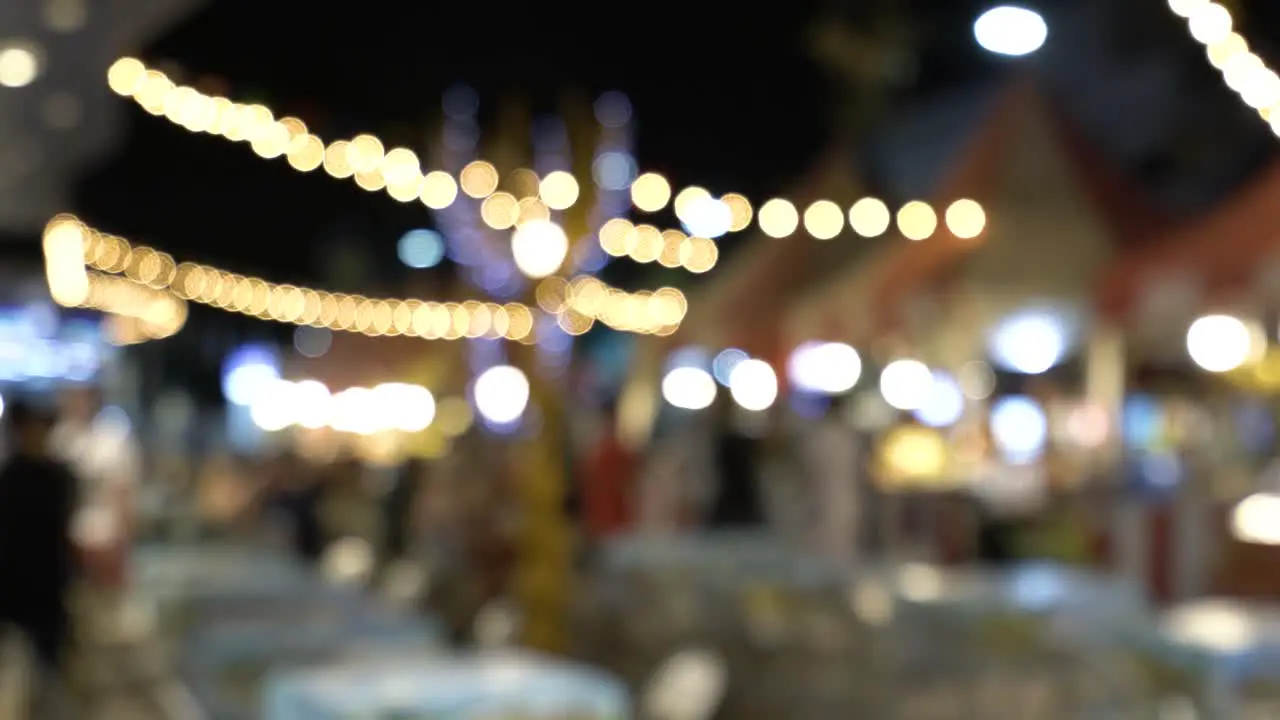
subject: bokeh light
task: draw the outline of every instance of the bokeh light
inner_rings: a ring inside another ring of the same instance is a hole
[[[806,231],[817,240],[829,240],[838,236],[843,229],[844,221],[844,213],[838,205],[828,200],[820,200],[811,204],[804,212],[803,221]]]
[[[937,217],[933,208],[926,203],[919,201],[911,201],[902,206],[899,210],[897,216],[898,231],[906,238],[913,241],[921,241],[931,236],[937,229]]]
[[[557,224],[548,220],[538,220],[520,225],[513,233],[511,243],[513,258],[519,270],[528,277],[536,279],[549,276],[557,272],[568,254],[569,244],[565,231]]]
[[[729,387],[732,398],[742,408],[749,411],[762,411],[771,407],[777,398],[779,390],[777,376],[773,369],[767,362],[757,359],[747,359],[737,364],[729,375]]]
[[[439,264],[445,256],[445,242],[438,232],[427,229],[415,229],[404,234],[399,241],[397,247],[397,253],[400,260],[403,264],[411,268],[422,269],[433,267]]]
[[[973,30],[975,38],[980,46],[989,52],[1000,55],[1016,57],[1029,55],[1040,49],[1048,39],[1048,27],[1042,15],[1030,9],[1013,6],[999,6],[985,11],[974,23]]]
[[[686,410],[700,410],[708,407],[716,400],[717,388],[714,378],[704,369],[689,365],[674,367],[663,377],[661,389],[663,397],[673,407]]]
[[[487,369],[477,377],[473,387],[473,398],[477,409],[483,418],[494,424],[506,425],[516,422],[524,413],[530,399],[530,387],[529,382],[523,371],[513,366],[501,365]]]
[[[1241,319],[1228,315],[1207,315],[1197,319],[1189,327],[1186,338],[1186,346],[1191,359],[1204,370],[1217,373],[1227,372],[1243,366],[1256,351],[1255,332]]]
[[[849,225],[854,232],[863,237],[870,238],[879,237],[887,231],[892,222],[892,215],[886,204],[881,200],[871,197],[865,197],[855,202],[851,207],[848,214]]]
[[[637,178],[632,184],[630,191],[633,205],[640,210],[647,212],[655,212],[661,210],[670,202],[672,190],[670,185],[664,177],[655,173],[645,173]]]
[[[799,215],[794,205],[785,199],[776,198],[768,201],[761,206],[757,214],[757,221],[762,232],[773,238],[783,238],[792,235],[799,226]]]
[[[915,410],[923,406],[929,397],[934,376],[924,363],[908,359],[899,359],[891,362],[883,368],[880,377],[880,392],[887,403],[893,408],[906,411]]]

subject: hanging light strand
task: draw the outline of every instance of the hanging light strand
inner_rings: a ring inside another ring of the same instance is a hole
[[[1221,73],[1225,84],[1239,96],[1244,103],[1255,110],[1263,120],[1268,121],[1275,135],[1280,136],[1280,76],[1258,55],[1250,50],[1248,43],[1235,29],[1235,19],[1226,5],[1210,0],[1168,0],[1169,9],[1186,21],[1189,32],[1194,39],[1205,47],[1208,61]]]
[[[535,310],[521,303],[501,304],[481,301],[441,302],[411,299],[371,298],[360,295],[325,291],[247,276],[199,263],[178,262],[168,254],[95,230],[69,214],[52,218],[45,230],[46,256],[57,256],[57,269],[48,271],[51,292],[61,304],[87,303],[92,295],[92,281],[81,281],[80,274],[90,278],[98,274],[141,288],[169,293],[179,302],[189,301],[259,319],[361,333],[370,336],[408,336],[429,339],[497,338],[532,343]],[[655,318],[649,323],[636,322],[627,329],[639,333],[657,332],[682,322],[686,305],[681,294],[677,313],[671,313],[669,300],[652,301],[662,307],[643,316]],[[67,260],[77,245],[81,248],[79,275],[73,270]],[[616,302],[629,302],[642,294],[625,293]],[[600,316],[608,309],[602,306]]]
[[[132,99],[150,114],[163,117],[193,132],[206,133],[249,144],[255,153],[266,159],[284,157],[295,170],[307,173],[321,168],[332,177],[351,180],[366,191],[383,191],[401,203],[418,201],[434,211],[449,208],[463,195],[482,201],[499,192],[500,175],[494,164],[482,159],[472,160],[455,175],[443,170],[424,171],[418,155],[408,148],[390,147],[374,134],[362,133],[350,139],[326,141],[309,131],[305,123],[296,117],[278,117],[265,105],[241,103],[176,83],[168,75],[127,56],[110,65],[107,80],[113,92]],[[666,177],[652,171],[639,174],[627,189],[634,208],[651,214],[670,206],[692,236],[711,238],[748,229],[754,222],[768,237],[785,238],[801,230],[817,240],[831,240],[848,228],[864,238],[885,234],[896,216],[899,232],[912,241],[932,236],[940,226],[937,212],[919,201],[904,204],[895,215],[877,198],[862,198],[846,209],[829,200],[819,200],[800,207],[785,198],[774,198],[756,207],[743,194],[729,193],[716,197],[700,186],[689,186],[675,193]],[[960,238],[975,237],[985,226],[985,213],[975,201],[963,199],[949,205],[944,216],[947,227]],[[671,254],[648,257],[649,244],[641,240],[637,259],[630,251],[611,255],[651,262],[666,258],[665,266],[684,267],[682,263],[672,264]],[[555,191],[565,208],[577,201],[577,193]],[[567,188],[573,176],[555,172],[555,180]],[[693,268],[702,268],[707,253],[698,252]],[[675,234],[679,230],[657,231],[661,234]],[[491,215],[503,215],[493,208]]]

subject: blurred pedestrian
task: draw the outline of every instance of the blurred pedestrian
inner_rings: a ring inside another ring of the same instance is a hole
[[[841,567],[852,569],[858,558],[860,505],[858,440],[855,432],[846,421],[845,405],[842,398],[832,399],[825,418],[804,435],[807,466],[810,473],[810,494],[813,510],[812,518],[815,544],[820,554]]]
[[[584,530],[591,541],[600,541],[624,531],[631,526],[633,519],[633,503],[636,490],[637,460],[633,452],[623,443],[618,431],[616,409],[608,406],[601,416],[598,436],[585,467],[579,478],[582,517]]]
[[[77,482],[72,470],[49,453],[49,439],[53,424],[52,415],[22,403],[9,404],[7,433],[11,455],[0,471],[0,622],[15,625],[28,638],[45,680],[56,682],[63,667],[64,651],[70,634],[69,595],[75,571],[75,554],[71,534],[77,502]]]
[[[760,491],[759,469],[761,449],[759,440],[743,431],[734,417],[736,410],[731,403],[722,399],[718,401],[714,439],[714,459],[717,484],[714,493],[707,524],[714,529],[742,529],[763,527],[765,521]]]
[[[79,491],[80,504],[75,522],[74,537],[85,559],[86,572],[93,583],[103,590],[120,590],[127,580],[127,564],[134,533],[136,513],[135,501],[141,474],[141,452],[132,436],[127,417],[117,408],[104,408],[100,389],[94,387],[75,387],[65,391],[61,399],[60,417],[50,437],[50,445],[54,455],[70,465],[81,484]]]

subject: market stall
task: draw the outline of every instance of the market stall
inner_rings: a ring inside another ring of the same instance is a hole
[[[861,345],[880,369],[895,365],[882,382],[891,377],[900,391],[885,400],[945,437],[949,457],[935,466],[955,483],[966,485],[989,465],[1008,465],[1009,441],[999,434],[1006,427],[1018,430],[1016,466],[1034,466],[1041,483],[1072,484],[1107,470],[1110,425],[1118,416],[1123,374],[1123,347],[1112,328],[1091,321],[1096,281],[1122,251],[1149,243],[1164,223],[1103,161],[1058,106],[1030,80],[1019,79],[999,92],[939,188],[939,197],[974,199],[992,215],[988,225],[967,221],[965,204],[953,203],[943,217],[924,218],[939,227],[934,236],[915,242],[902,239],[851,269],[827,301],[797,304],[790,322],[792,341],[841,339]],[[1009,405],[999,428],[992,428],[987,405]],[[931,373],[940,398],[926,397],[910,387],[928,386]],[[899,229],[912,236],[909,219],[899,215]],[[906,472],[913,482],[925,480],[919,472]],[[1039,427],[1037,440],[1023,431]]]
[[[1277,422],[1275,370],[1277,359],[1268,345],[1274,333],[1260,324],[1273,321],[1280,280],[1280,249],[1274,229],[1280,221],[1280,167],[1273,164],[1207,214],[1168,233],[1160,242],[1124,255],[1107,276],[1101,288],[1100,308],[1116,325],[1127,328],[1131,371],[1128,425],[1155,425],[1161,432],[1135,433],[1129,449],[1138,458],[1157,458],[1177,470],[1178,501],[1165,508],[1154,521],[1168,538],[1169,593],[1181,597],[1208,589],[1257,597],[1280,597],[1280,587],[1260,579],[1272,576],[1262,570],[1278,560],[1268,543],[1238,540],[1231,520],[1232,508],[1250,493],[1275,491],[1270,475]],[[1231,351],[1231,345],[1210,333],[1206,341],[1194,338],[1216,324],[1239,329],[1245,355],[1222,365],[1211,356]],[[1199,323],[1197,316],[1218,318]]]

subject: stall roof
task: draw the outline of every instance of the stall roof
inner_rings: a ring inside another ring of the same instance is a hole
[[[1037,82],[1023,76],[1000,90],[989,113],[960,154],[936,195],[940,201],[940,216],[949,202],[959,198],[974,198],[988,210],[988,232],[974,239],[962,239],[952,235],[941,221],[938,233],[924,241],[912,243],[904,241],[887,251],[892,254],[876,277],[869,301],[881,316],[880,329],[889,330],[899,324],[905,305],[917,294],[946,281],[964,257],[983,246],[992,228],[999,228],[1003,214],[1013,212],[1032,201],[1024,182],[1009,182],[1009,177],[1048,183],[1063,179],[1046,177],[1045,172],[1068,172],[1064,187],[1077,187],[1113,250],[1144,244],[1161,232],[1166,223],[1133,187],[1117,175]],[[1045,138],[1050,148],[1026,148],[1025,138]],[[1038,125],[1041,132],[1028,133]],[[1062,162],[1049,160],[1055,154]]]
[[[1159,243],[1135,249],[1120,260],[1106,279],[1102,294],[1102,310],[1112,314],[1126,314],[1134,308],[1143,293],[1162,278],[1194,278],[1201,289],[1212,295],[1252,286],[1264,269],[1269,267],[1273,256],[1280,254],[1280,162],[1276,162],[1208,215],[1179,227],[1161,238]]]

